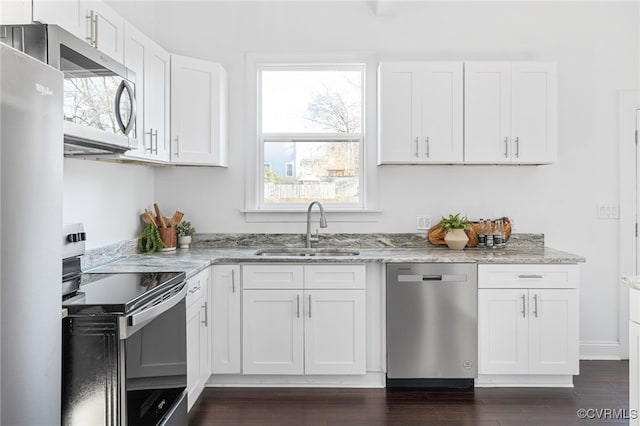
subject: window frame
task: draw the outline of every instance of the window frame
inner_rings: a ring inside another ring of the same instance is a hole
[[[325,210],[330,213],[331,221],[347,222],[362,221],[376,221],[380,212],[377,208],[377,168],[376,157],[377,135],[377,119],[376,96],[378,59],[376,53],[306,53],[302,54],[252,53],[245,53],[246,122],[245,169],[245,208],[241,210],[247,222],[297,222],[305,220],[307,204],[269,205],[262,204],[264,186],[259,174],[263,173],[264,141],[260,139],[261,124],[258,120],[260,104],[259,81],[261,67],[290,66],[302,67],[306,66],[315,67],[322,65],[349,66],[357,65],[363,68],[363,80],[362,129],[360,151],[360,203],[353,205],[326,203]]]
[[[340,63],[317,63],[289,64],[259,64],[256,69],[258,82],[256,103],[257,111],[258,148],[259,162],[264,160],[264,147],[266,142],[290,142],[294,143],[315,142],[353,142],[357,140],[359,147],[358,165],[359,171],[358,182],[359,188],[364,188],[364,154],[365,134],[364,129],[366,117],[365,110],[365,96],[366,64]],[[262,101],[261,94],[262,84],[261,77],[263,71],[360,71],[361,128],[359,133],[314,133],[292,132],[284,133],[262,132]],[[256,204],[259,210],[287,210],[306,209],[309,203],[270,203],[265,201],[264,192],[264,172],[258,174],[257,179],[258,198]],[[341,203],[327,202],[323,204],[326,208],[330,206],[338,209],[363,209],[365,205],[362,193],[360,194],[358,203]]]

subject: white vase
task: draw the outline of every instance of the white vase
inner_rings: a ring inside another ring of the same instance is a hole
[[[457,250],[462,250],[466,245],[469,239],[464,230],[465,229],[450,229],[447,233],[444,239],[450,249]]]
[[[178,243],[180,248],[183,249],[188,249],[190,244],[192,240],[192,237],[190,236],[179,236],[178,239]]]

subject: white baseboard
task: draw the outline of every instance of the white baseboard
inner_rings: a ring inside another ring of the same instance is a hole
[[[622,359],[620,352],[620,344],[616,341],[592,341],[588,342],[580,342],[580,360],[618,360]]]
[[[475,387],[560,387],[569,388],[573,387],[573,375],[479,375],[475,380]]]
[[[300,375],[293,376],[271,375],[212,375],[207,383],[206,387],[319,387],[352,388],[384,388],[386,384],[386,374],[377,372],[368,372],[366,375],[360,375],[322,376]]]

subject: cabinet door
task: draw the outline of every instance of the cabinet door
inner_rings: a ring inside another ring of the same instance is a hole
[[[480,289],[478,293],[478,374],[527,374],[529,370],[528,347],[528,341],[529,337],[527,312],[528,290],[492,289]]]
[[[243,290],[243,374],[304,374],[303,320],[303,295],[301,290]]]
[[[203,298],[198,297],[194,299],[188,300],[187,313],[187,379],[188,407],[191,408],[197,399],[203,388],[200,388],[201,344],[200,338],[201,336],[200,328],[201,324],[201,307],[204,302]]]
[[[124,42],[124,19],[110,7],[100,1],[83,2],[85,12],[86,16],[93,17],[93,34],[89,26],[89,37],[93,36],[93,45],[98,49],[112,58],[121,63],[124,61]]]
[[[629,394],[630,398],[629,405],[630,413],[637,413],[640,408],[640,324],[630,320],[629,325]],[[635,426],[640,425],[640,418],[630,419],[630,425]]]
[[[201,60],[171,54],[171,161],[180,164],[193,164],[227,166],[227,74],[222,65]]]
[[[153,42],[148,47],[147,66],[145,80],[146,87],[145,94],[145,122],[150,133],[148,137],[152,137],[151,154],[151,158],[158,161],[169,161],[170,147],[170,54],[158,46]]]
[[[425,63],[422,74],[422,132],[420,146],[423,161],[436,163],[447,162],[462,162],[463,158],[463,66],[461,62],[442,62]]]
[[[86,8],[81,0],[57,1],[43,0],[33,0],[32,5],[33,21],[58,25],[80,38],[88,42],[91,41],[89,36],[90,18],[86,13]]]
[[[529,290],[529,370],[530,374],[571,374],[575,375],[579,373],[578,356],[578,311],[577,290],[565,289],[539,289],[537,290]]]
[[[422,105],[420,73],[421,63],[386,63],[380,64],[378,75],[378,98],[379,132],[378,163],[415,163],[420,161],[420,141],[422,134],[421,112]]]
[[[211,285],[211,316],[212,338],[211,344],[212,362],[212,373],[217,374],[241,373],[240,340],[241,332],[240,287],[239,283],[240,271],[240,266],[216,265],[211,267],[212,274]]]
[[[510,63],[504,62],[474,62],[465,64],[465,103],[464,112],[465,122],[464,161],[472,163],[507,163],[511,161],[510,137],[511,133],[510,124],[510,68]]]
[[[205,269],[187,280],[188,292],[186,300],[187,320],[187,381],[188,403],[189,408],[195,403],[209,378],[211,369],[209,348],[210,344],[210,337],[208,310],[208,290],[210,278],[210,269]]]
[[[314,290],[305,292],[305,374],[366,374],[366,346],[365,342],[366,330],[365,317],[366,311],[364,290]]]
[[[529,163],[550,163],[556,161],[557,155],[557,88],[556,65],[552,63],[513,63],[511,70],[511,96],[512,102],[511,115],[513,158],[514,162]]]
[[[148,47],[149,39],[134,27],[127,23],[125,27],[124,40],[124,65],[136,73],[136,136],[138,143],[137,149],[127,151],[124,155],[127,157],[145,158],[149,148],[147,144],[149,140],[149,134],[147,136],[145,118],[146,108],[149,104],[145,102],[147,93],[146,84]]]

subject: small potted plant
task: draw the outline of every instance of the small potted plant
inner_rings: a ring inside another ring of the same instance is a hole
[[[448,218],[442,217],[439,223],[442,227],[446,229],[447,233],[444,239],[450,249],[461,250],[465,247],[469,239],[465,231],[466,230],[471,229],[471,225],[466,217],[460,217],[460,213],[454,215],[450,214]]]
[[[178,244],[181,249],[188,249],[190,244],[192,240],[192,236],[195,234],[196,230],[189,221],[184,221],[184,220],[176,225],[176,230],[178,237]]]

